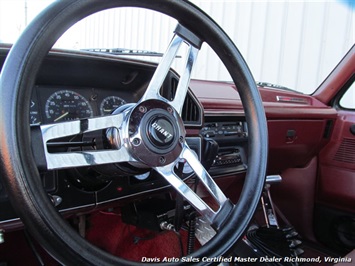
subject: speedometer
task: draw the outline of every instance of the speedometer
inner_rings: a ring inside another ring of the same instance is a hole
[[[54,122],[75,120],[78,119],[92,117],[93,115],[93,111],[91,106],[87,100],[83,96],[76,92],[69,90],[62,90],[54,93],[47,99],[45,106],[45,111],[46,117],[49,122]]]
[[[110,114],[116,109],[120,106],[126,103],[126,101],[121,98],[117,96],[109,96],[104,99],[103,100],[100,105],[100,109],[101,115],[106,115]]]

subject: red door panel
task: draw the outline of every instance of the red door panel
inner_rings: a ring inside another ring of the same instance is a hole
[[[337,249],[346,251],[355,248],[355,136],[350,129],[355,123],[355,112],[347,111],[339,111],[338,117],[334,126],[334,130],[330,141],[325,148],[321,151],[319,161],[319,169],[316,200],[315,225],[315,233],[319,240]]]

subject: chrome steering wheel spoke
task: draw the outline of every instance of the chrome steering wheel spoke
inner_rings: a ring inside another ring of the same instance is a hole
[[[172,102],[170,103],[175,109],[181,115],[184,103],[188,89],[188,86],[190,81],[192,69],[197,57],[199,51],[200,50],[195,47],[189,44],[189,48],[186,62],[184,71],[180,77],[178,85],[175,96]]]
[[[202,41],[194,34],[179,24],[175,30],[175,34],[168,48],[156,70],[147,89],[140,102],[156,99],[166,103],[173,107],[177,114],[181,115],[187,93],[193,67],[202,44]],[[220,223],[218,217],[222,210],[228,212],[233,206],[213,180],[212,178],[198,160],[186,143],[182,143],[181,151],[176,160],[163,166],[158,166],[152,167],[160,174],[203,216],[207,219],[210,224],[215,224],[217,229]],[[171,101],[161,96],[159,92],[180,47],[184,42],[188,47],[184,68],[179,80],[179,82],[174,97]],[[212,208],[195,193],[178,175],[175,170],[175,166],[181,159],[187,162],[200,180],[217,204],[218,208]]]
[[[192,69],[197,57],[200,48],[203,42],[195,35],[179,24],[175,30],[175,34],[173,37],[152,78],[145,93],[139,102],[142,102],[151,99],[157,99],[165,102],[173,106],[178,113],[181,114],[183,106],[188,89],[189,81],[190,83]],[[188,47],[184,69],[179,80],[178,86],[173,100],[171,101],[160,95],[160,89],[167,75],[180,48],[184,42]]]
[[[218,223],[217,216],[221,213],[222,209],[226,210],[225,206],[231,210],[233,206],[217,185],[212,178],[186,143],[185,143],[179,158],[174,162],[168,165],[160,167],[155,167],[155,170],[171,184],[179,194],[180,194],[212,225]],[[210,206],[187,185],[176,172],[175,169],[177,162],[182,160],[185,161],[193,170],[196,176],[204,186],[205,188],[213,198],[218,206],[218,208],[213,208]]]
[[[123,112],[118,114],[102,117],[84,119],[66,122],[50,124],[40,126],[42,138],[44,154],[46,161],[47,169],[50,170],[84,166],[88,166],[112,163],[135,161],[130,155],[127,149],[123,143],[123,137],[122,129],[124,126],[127,112]],[[66,137],[70,137],[94,131],[107,129],[109,128],[114,128],[119,135],[120,141],[120,146],[116,149],[106,150],[85,150],[61,152],[50,152],[48,148],[50,141]]]

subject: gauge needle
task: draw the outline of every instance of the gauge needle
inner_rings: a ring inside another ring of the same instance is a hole
[[[55,122],[63,118],[69,114],[69,112],[67,112],[63,114],[54,120],[54,122]]]

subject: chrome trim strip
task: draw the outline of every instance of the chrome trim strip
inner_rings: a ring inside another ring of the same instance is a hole
[[[74,210],[87,208],[91,208],[93,211],[97,205],[96,201],[95,203],[84,205],[74,207],[65,209],[63,209],[57,210],[61,213],[69,212]]]
[[[131,194],[122,196],[115,198],[103,201],[97,201],[97,206],[100,206],[108,203],[125,199],[136,196],[141,195],[152,192],[157,191],[171,187],[169,186],[171,185],[166,185],[157,188],[146,190],[144,191]]]
[[[20,222],[21,221],[20,218],[14,218],[12,219],[0,221],[0,225],[9,223]]]
[[[296,97],[282,96],[276,96],[276,100],[279,102],[293,103],[302,104],[307,104],[308,106],[309,102],[307,99],[303,98]]]

